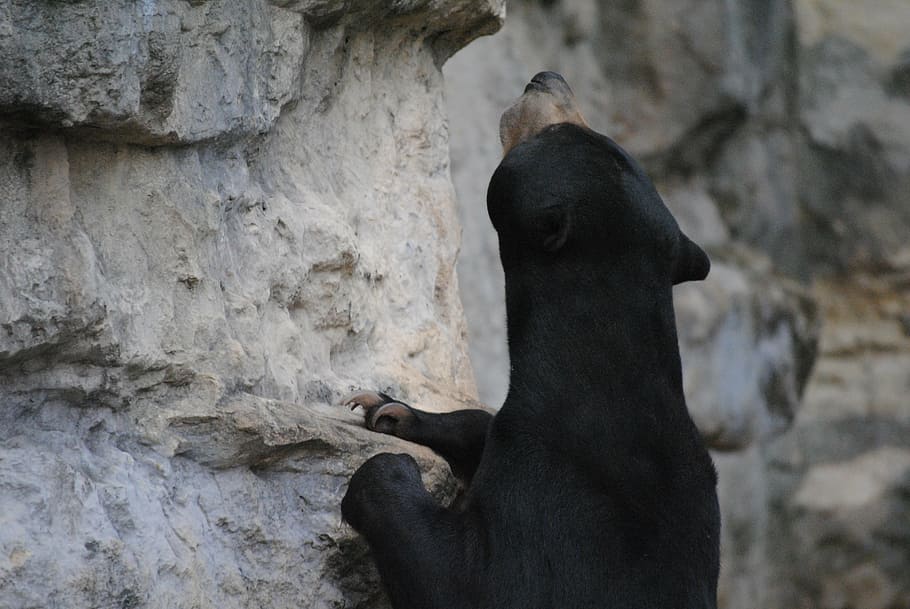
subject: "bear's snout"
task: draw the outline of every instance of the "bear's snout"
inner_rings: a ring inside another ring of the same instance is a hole
[[[514,147],[552,125],[563,123],[570,123],[588,127],[578,108],[573,92],[563,77],[556,72],[544,71],[537,74],[528,82],[521,97],[503,113],[500,123],[500,136],[504,156]]]

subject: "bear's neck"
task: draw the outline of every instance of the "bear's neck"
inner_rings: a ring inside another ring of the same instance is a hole
[[[609,272],[592,272],[583,274],[552,274],[533,277],[528,272],[506,277],[507,323],[511,370],[509,399],[526,404],[551,402],[565,404],[567,400],[593,401],[615,410],[620,408],[649,409],[655,413],[686,411],[682,382],[682,375],[672,299],[672,286],[646,285],[635,273]]]

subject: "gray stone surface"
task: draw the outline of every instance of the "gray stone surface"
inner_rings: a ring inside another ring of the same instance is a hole
[[[257,1],[10,2],[0,5],[0,607],[373,607],[386,605],[366,548],[341,521],[338,506],[350,475],[368,456],[383,450],[414,452],[423,464],[430,487],[441,499],[452,498],[454,483],[444,463],[423,449],[360,430],[358,416],[333,405],[353,387],[385,389],[430,409],[446,410],[476,403],[454,268],[460,237],[450,176],[440,62],[469,39],[499,26],[503,7],[485,2],[342,3]]]
[[[426,41],[430,53],[440,62],[473,38],[497,29],[503,9],[494,2],[466,0],[416,0],[394,3],[344,2],[340,0],[196,0],[128,0],[63,2],[19,0],[5,0],[0,8],[0,114],[6,126],[39,125],[74,129],[82,136],[145,144],[186,143],[264,133],[275,124],[283,108],[319,91],[306,81],[305,65],[311,51],[318,56],[320,31],[370,31],[380,22],[385,30],[407,32],[412,40]],[[328,102],[331,91],[322,91],[322,101]]]
[[[753,443],[775,436],[788,428],[797,414],[803,390],[814,362],[818,332],[816,304],[809,292],[796,284],[771,275],[753,253],[745,250],[738,256],[716,257],[709,277],[704,283],[678,286],[675,295],[681,353],[684,363],[684,384],[692,416],[710,447],[722,450],[741,450]]]
[[[8,123],[25,122],[102,131],[104,136],[122,142],[190,142],[231,134],[266,132],[278,117],[282,106],[299,98],[301,72],[312,34],[303,14],[263,2],[117,1],[109,2],[5,2],[0,29],[0,105]]]
[[[411,445],[365,432],[355,417],[331,409],[279,402],[239,393],[204,410],[157,413],[154,433],[139,436],[130,411],[115,413],[97,407],[45,406],[18,417],[0,438],[0,488],[3,494],[3,531],[0,540],[0,606],[14,608],[47,607],[362,607],[387,606],[365,545],[341,520],[337,504],[352,471],[369,455],[382,451],[412,452],[424,468],[428,487],[443,500],[453,497],[452,477],[438,458]]]
[[[885,609],[901,608],[910,604],[910,550],[910,470],[907,466],[910,431],[910,336],[901,323],[910,307],[904,272],[821,280],[814,287],[824,317],[820,345],[820,357],[792,432],[776,440],[767,451],[773,501],[769,503],[772,545],[767,556],[784,557],[779,564],[768,559],[772,580],[779,583],[768,591],[766,606],[801,605],[828,607],[858,606]],[[795,567],[786,571],[779,565],[785,562]]]

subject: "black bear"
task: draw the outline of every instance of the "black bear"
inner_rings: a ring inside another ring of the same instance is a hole
[[[684,397],[671,287],[682,281],[704,279],[710,267],[706,254],[683,234],[641,167],[612,140],[589,129],[578,111],[573,94],[561,76],[548,71],[533,77],[518,101],[503,115],[500,134],[505,154],[488,187],[487,210],[498,235],[504,272],[511,374],[507,398],[495,417],[481,410],[428,414],[380,393],[362,392],[347,398],[348,405],[364,407],[367,427],[429,446],[442,455],[468,486],[457,506],[441,507],[424,488],[416,462],[408,455],[378,454],[355,471],[341,506],[343,518],[367,539],[395,609],[525,609],[550,608],[715,609],[720,527],[714,465],[688,412]]]

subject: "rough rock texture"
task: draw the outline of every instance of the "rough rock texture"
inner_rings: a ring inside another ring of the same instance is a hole
[[[746,249],[737,256],[723,257],[723,251],[717,251],[709,279],[699,285],[680,286],[675,297],[684,370],[684,382],[692,416],[711,448],[726,450],[744,449],[754,441],[765,439],[783,431],[792,423],[815,356],[817,332],[815,303],[807,293],[791,282],[769,276],[767,262]]]
[[[769,561],[769,581],[776,582],[766,593],[766,606],[867,607],[874,609],[899,609],[910,605],[910,441],[910,336],[906,318],[910,303],[906,271],[896,274],[818,280],[815,289],[825,316],[817,366],[792,432],[776,440],[767,451],[773,501],[770,511],[772,529],[770,555],[781,557],[779,562]]]
[[[619,141],[643,161],[685,230],[712,254],[713,272],[706,283],[677,287],[677,307],[686,386],[693,415],[716,452],[724,526],[720,600],[723,607],[740,609],[793,607],[897,609],[910,606],[910,512],[906,447],[910,445],[910,258],[906,239],[910,226],[910,4],[900,0],[853,3],[830,0],[711,0],[610,2],[599,0],[524,1],[511,3],[503,31],[469,46],[446,64],[446,89],[451,118],[452,167],[465,232],[459,274],[480,398],[496,405],[505,395],[508,370],[496,242],[483,206],[486,178],[501,158],[495,135],[499,113],[520,92],[526,79],[543,68],[561,71],[573,85],[589,124]]]
[[[0,606],[13,608],[50,607],[386,607],[378,577],[368,559],[366,547],[341,520],[337,505],[352,471],[367,457],[379,451],[412,452],[427,472],[426,483],[442,499],[453,497],[452,477],[437,457],[408,443],[377,439],[348,418],[322,408],[279,402],[244,394],[232,397],[210,411],[168,415],[158,439],[140,438],[129,412],[114,413],[85,404],[81,410],[68,405],[46,406],[29,414],[30,424],[15,421],[15,434],[3,436],[0,484],[3,494],[2,558],[0,562]]]
[[[453,484],[444,464],[429,453],[358,429],[358,416],[330,406],[353,387],[383,388],[430,408],[449,409],[471,404],[474,391],[454,268],[459,234],[449,170],[441,64],[454,50],[501,23],[502,5],[480,1],[374,3],[261,1],[30,2],[0,1],[0,553],[0,607],[373,607],[384,602],[365,548],[340,521],[338,505],[351,471],[371,454],[382,450],[417,451],[435,493],[450,496]]]

